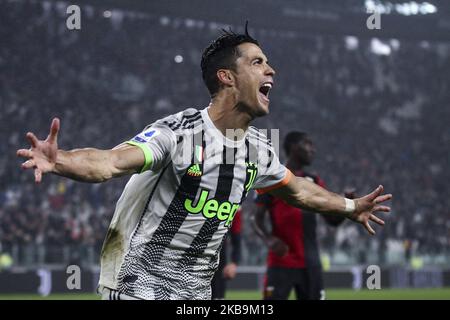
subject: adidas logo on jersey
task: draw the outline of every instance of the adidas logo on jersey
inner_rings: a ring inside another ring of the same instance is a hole
[[[194,164],[188,169],[187,173],[189,176],[198,177],[202,175],[202,172],[200,168],[199,164]]]

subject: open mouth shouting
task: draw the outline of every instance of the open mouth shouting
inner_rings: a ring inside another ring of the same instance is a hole
[[[263,101],[267,103],[270,101],[269,98],[269,93],[273,86],[273,82],[267,81],[262,84],[259,89],[259,95],[262,101]]]

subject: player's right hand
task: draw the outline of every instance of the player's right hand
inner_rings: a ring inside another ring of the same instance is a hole
[[[225,279],[231,279],[235,278],[237,271],[237,267],[236,263],[232,262],[231,262],[224,267],[223,271],[223,275]]]
[[[24,169],[34,169],[35,182],[39,184],[42,180],[42,175],[48,172],[52,172],[55,168],[58,148],[57,143],[57,137],[60,126],[60,122],[58,118],[54,118],[51,125],[49,134],[45,140],[38,140],[34,133],[28,132],[26,136],[31,145],[31,149],[19,149],[16,155],[28,159],[20,166]]]
[[[270,250],[271,250],[277,255],[281,257],[285,256],[288,253],[289,249],[289,248],[285,242],[284,242],[280,239],[276,237],[273,236],[269,238],[268,245]]]

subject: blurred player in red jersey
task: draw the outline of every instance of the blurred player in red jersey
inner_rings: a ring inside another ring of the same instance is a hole
[[[241,256],[241,208],[235,215],[229,234],[229,239],[225,238],[220,254],[220,260],[218,268],[212,280],[211,286],[212,292],[212,299],[219,300],[224,300],[227,287],[227,281],[235,278],[237,271],[237,265],[239,264]]]
[[[316,233],[316,214],[308,211],[290,206],[282,200],[263,194],[256,198],[257,208],[254,217],[254,227],[257,233],[269,247],[267,262],[268,267],[265,284],[264,293],[264,299],[277,299],[281,300],[288,299],[290,292],[294,287],[297,300],[319,300],[325,298],[320,259]],[[288,158],[286,166],[297,176],[303,177],[325,188],[323,180],[319,176],[311,174],[304,170],[304,167],[311,165],[315,153],[315,149],[312,141],[306,133],[293,131],[289,133],[284,140],[284,149]],[[323,215],[327,223],[333,226],[337,226],[345,220],[340,217]],[[270,219],[273,232],[269,232],[264,224],[266,214],[270,214]],[[350,194],[345,194],[349,199],[354,197]]]

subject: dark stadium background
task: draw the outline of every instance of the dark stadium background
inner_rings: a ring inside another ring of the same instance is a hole
[[[336,231],[320,224],[319,235],[327,288],[365,288],[367,265],[379,265],[382,271],[382,293],[396,287],[385,298],[449,298],[450,272],[450,1],[375,1],[353,0],[327,1],[199,1],[50,1],[0,0],[0,297],[38,298],[37,291],[43,295],[66,292],[66,266],[76,264],[82,268],[82,297],[92,298],[98,275],[99,252],[116,202],[127,179],[120,179],[101,185],[82,184],[46,175],[41,185],[34,185],[32,174],[22,172],[14,151],[26,145],[25,134],[31,130],[41,137],[47,134],[52,116],[61,118],[60,147],[65,149],[84,147],[110,148],[129,138],[156,119],[191,106],[204,109],[210,100],[202,80],[199,65],[202,49],[226,27],[242,32],[245,21],[249,20],[250,32],[261,44],[277,72],[275,88],[271,94],[271,115],[255,122],[259,128],[280,129],[281,138],[292,129],[309,132],[318,150],[314,167],[332,191],[343,192],[345,188],[355,187],[360,195],[381,183],[394,196],[392,213],[383,229],[378,228],[376,237],[369,237],[361,228],[348,222]],[[244,203],[242,259],[237,279],[230,284],[235,298],[258,298],[264,271],[265,248],[251,229],[249,219],[252,203]],[[381,30],[367,30],[368,9],[374,2],[390,13],[381,14]],[[68,30],[66,9],[71,3],[81,7],[81,30]],[[377,298],[376,293],[331,290],[331,298]]]

